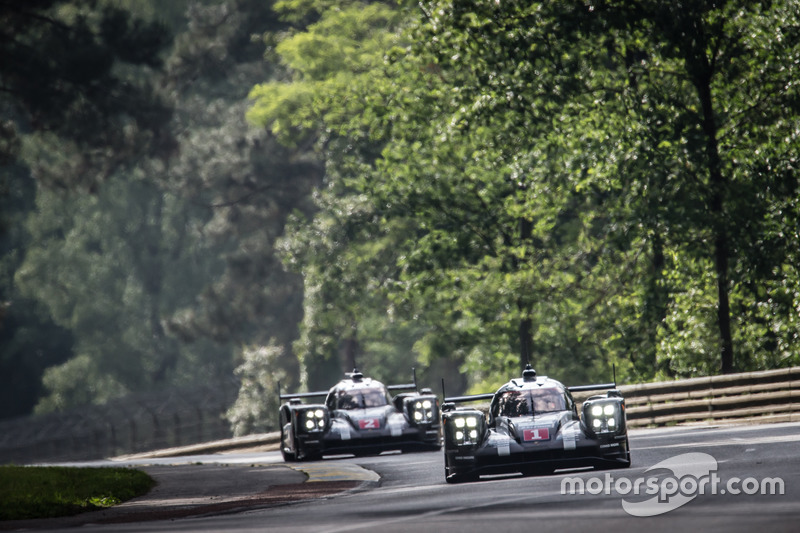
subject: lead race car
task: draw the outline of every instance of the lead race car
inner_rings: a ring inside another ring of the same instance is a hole
[[[368,378],[356,369],[328,391],[288,394],[278,392],[280,400],[289,400],[280,407],[281,454],[286,462],[320,459],[323,455],[379,453],[386,450],[416,451],[441,449],[441,424],[438,398],[428,389],[418,390],[414,371],[414,383],[385,386],[382,382]],[[304,404],[301,399],[325,396],[324,404]],[[411,390],[393,397],[389,391]]]
[[[558,381],[537,375],[528,364],[521,379],[513,379],[493,393],[445,398],[442,409],[446,482],[452,483],[477,480],[481,474],[523,473],[528,475],[551,473],[557,469],[591,466],[598,468],[624,468],[630,466],[630,460],[624,400],[615,383],[566,387]],[[591,396],[583,402],[581,418],[571,392],[605,390],[607,394]],[[456,408],[456,403],[491,399],[488,415],[476,408]]]

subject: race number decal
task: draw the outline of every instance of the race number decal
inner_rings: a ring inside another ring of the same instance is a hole
[[[380,429],[380,423],[379,419],[375,418],[369,418],[367,419],[363,419],[359,420],[359,425],[360,429]]]
[[[528,441],[549,440],[549,428],[535,428],[533,429],[525,429],[523,435],[524,440]]]

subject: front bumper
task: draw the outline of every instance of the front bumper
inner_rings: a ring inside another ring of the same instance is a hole
[[[514,442],[507,447],[489,443],[477,448],[463,447],[445,450],[448,473],[468,477],[483,475],[511,473],[520,472],[524,474],[550,473],[555,470],[586,467],[605,468],[622,468],[630,464],[627,436],[621,435],[601,440],[584,440],[572,449],[566,449],[562,446],[550,445],[524,446]]]
[[[364,454],[378,453],[397,450],[405,452],[441,450],[441,433],[438,426],[423,428],[406,428],[400,433],[387,430],[374,430],[367,432],[352,432],[346,435],[332,432],[324,434],[301,436],[301,445],[307,455]]]

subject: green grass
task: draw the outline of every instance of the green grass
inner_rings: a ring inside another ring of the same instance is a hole
[[[16,466],[0,466],[0,520],[10,520],[66,516],[109,507],[143,494],[155,485],[155,481],[144,472],[129,468],[105,468],[39,467]]]

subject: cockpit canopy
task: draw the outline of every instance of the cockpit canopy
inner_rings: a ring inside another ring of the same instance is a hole
[[[386,406],[391,402],[391,398],[384,387],[377,387],[373,386],[365,387],[340,389],[330,392],[327,403],[330,409],[341,409],[345,410],[356,409],[360,409]]]
[[[565,394],[557,388],[540,388],[536,389],[508,390],[500,392],[495,396],[492,407],[493,415],[510,417],[527,416],[541,413],[562,411],[572,408],[567,406],[567,400]]]

